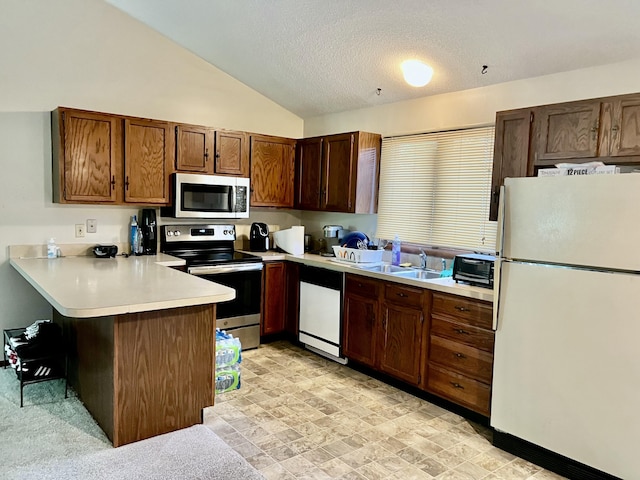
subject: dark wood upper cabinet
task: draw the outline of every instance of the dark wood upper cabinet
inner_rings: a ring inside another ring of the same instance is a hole
[[[117,190],[122,188],[122,183],[118,182],[120,175],[119,169],[122,159],[120,137],[122,133],[121,119],[112,115],[63,109],[52,112],[53,174],[53,184],[54,200],[63,203],[71,202],[82,203],[114,203],[118,200]]]
[[[378,189],[381,135],[364,132],[352,132],[343,134],[332,135],[301,140],[297,153],[296,204],[297,208],[303,209],[352,213],[376,213]]]
[[[177,144],[176,159],[176,170],[186,172],[213,173],[213,167],[214,163],[212,157],[213,148],[212,135],[212,129],[205,127],[180,124],[176,126],[176,140]]]
[[[496,119],[494,153],[493,159],[492,194],[490,208],[490,220],[497,220],[499,192],[505,178],[512,177],[526,177],[532,170],[532,165],[529,161],[530,142],[534,113],[532,109],[497,112]]]
[[[294,201],[295,140],[286,138],[260,135],[250,135],[250,153],[251,205],[256,207],[260,206],[267,207],[293,207]]]
[[[249,177],[249,158],[248,135],[244,132],[221,130],[215,131],[215,165],[214,170],[216,174]]]
[[[144,204],[165,204],[169,203],[168,186],[168,166],[173,164],[173,146],[170,123],[152,120],[135,119],[125,118],[125,160],[124,164],[125,182],[125,202]]]
[[[538,142],[535,154],[535,161],[536,165],[555,164],[560,160],[580,158],[585,159],[598,156],[598,146],[600,123],[600,115],[601,103],[599,99],[540,107],[536,113],[536,127],[539,133]]]
[[[613,112],[610,130],[610,148],[608,152],[611,157],[636,156],[640,155],[640,95],[629,95],[612,102]],[[604,116],[604,105],[603,107],[603,118]],[[608,151],[603,148],[603,152]]]
[[[313,210],[319,210],[322,187],[322,157],[324,138],[318,137],[316,138],[304,139],[297,142],[297,147],[296,158],[297,164],[296,187],[296,207],[300,209]]]

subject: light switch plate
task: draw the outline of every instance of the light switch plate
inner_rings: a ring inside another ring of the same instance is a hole
[[[75,236],[78,238],[84,237],[85,235],[85,225],[83,224],[76,224],[75,227]]]
[[[89,233],[96,233],[97,231],[97,220],[95,219],[87,219],[86,222],[86,232]]]

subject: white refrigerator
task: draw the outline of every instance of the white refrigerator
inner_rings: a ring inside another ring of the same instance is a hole
[[[611,475],[625,479],[640,479],[640,174],[626,174],[506,179],[502,192],[498,231],[494,309],[495,346],[491,422],[495,429]]]

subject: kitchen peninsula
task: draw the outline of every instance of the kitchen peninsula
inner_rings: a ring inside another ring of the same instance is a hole
[[[69,381],[86,407],[116,447],[202,422],[202,409],[214,404],[215,330],[215,304],[235,298],[235,290],[167,267],[185,263],[168,255],[151,256],[103,258],[84,256],[57,258],[11,258],[10,263],[54,308],[54,321],[62,325],[69,351],[68,370]]]

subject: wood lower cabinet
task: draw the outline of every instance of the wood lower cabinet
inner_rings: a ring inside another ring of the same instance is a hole
[[[285,328],[285,314],[287,307],[285,262],[281,261],[276,261],[272,262],[265,262],[263,270],[263,293],[261,313],[261,323],[260,334],[263,336],[284,332]]]
[[[427,390],[489,417],[490,409],[491,385],[493,361],[494,335],[492,329],[492,307],[491,303],[440,293],[434,291],[431,312],[431,325],[429,339],[428,369],[426,386]]]
[[[169,203],[168,186],[168,174],[174,159],[175,145],[168,122],[157,121],[77,110],[61,107],[52,112],[53,177],[54,202],[63,203],[165,205]]]
[[[377,358],[377,331],[379,327],[378,319],[379,313],[379,298],[380,292],[383,287],[380,281],[347,273],[345,280],[343,339],[343,355],[350,359],[371,367],[375,366]]]
[[[294,180],[295,140],[286,138],[258,135],[250,135],[250,162],[251,196],[250,202],[252,206],[273,207],[294,207]]]
[[[380,331],[380,370],[413,385],[420,385],[422,378],[422,360],[423,346],[426,342],[425,333],[429,331],[425,323],[424,305],[427,294],[424,289],[411,287],[393,283],[386,283],[384,290],[384,299],[382,303],[382,327]]]
[[[297,167],[296,178],[296,207],[301,209],[353,213],[377,213],[377,206],[381,136],[377,134],[362,132],[352,132],[348,133],[304,139],[298,142],[296,163]]]

